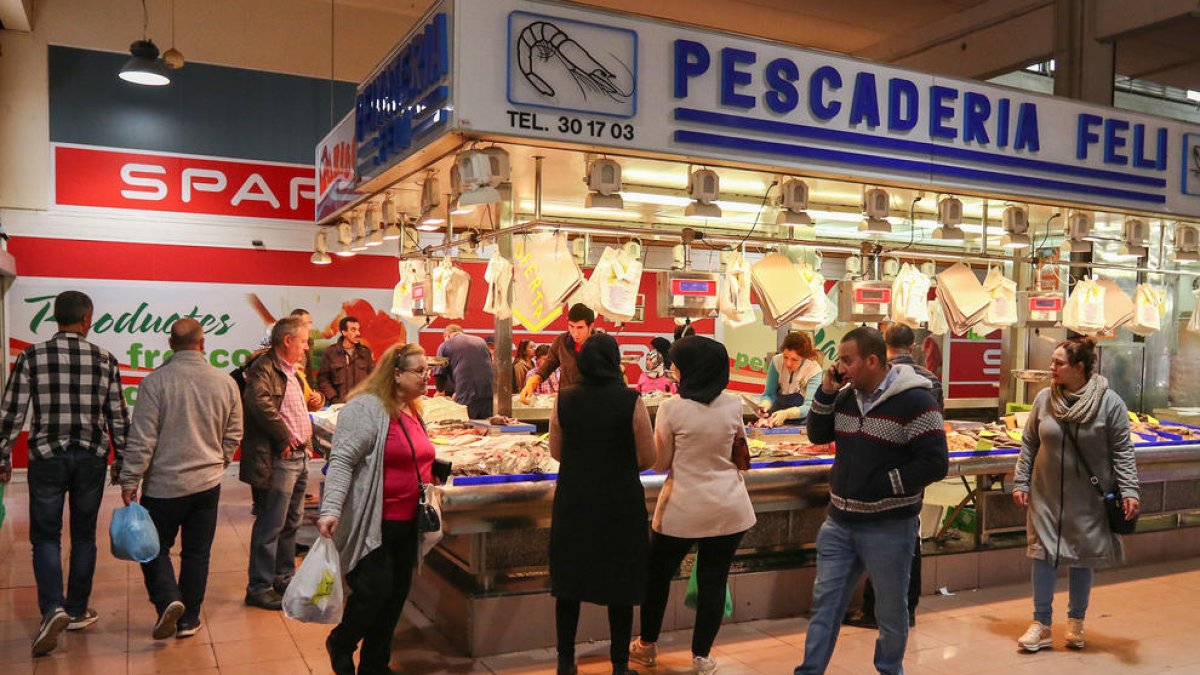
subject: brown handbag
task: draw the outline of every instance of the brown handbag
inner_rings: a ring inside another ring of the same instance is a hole
[[[746,471],[750,469],[750,457],[748,445],[745,436],[737,435],[733,441],[731,455],[731,460],[739,471]]]

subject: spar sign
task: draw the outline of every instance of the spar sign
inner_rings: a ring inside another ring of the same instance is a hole
[[[316,220],[321,221],[337,212],[355,200],[359,195],[354,189],[356,178],[356,152],[353,114],[347,114],[318,145],[316,151],[316,173],[318,188],[318,195],[316,203]]]
[[[99,207],[238,217],[295,220],[312,222],[316,195],[313,167],[296,164],[258,162],[199,156],[56,144],[54,148],[55,203],[64,206]]]
[[[65,290],[82,290],[92,298],[95,308],[89,340],[109,351],[120,363],[127,405],[135,405],[140,380],[171,357],[167,340],[172,322],[184,317],[195,318],[205,330],[206,358],[212,366],[227,371],[242,365],[263,340],[272,322],[300,306],[314,315],[312,368],[316,367],[324,350],[338,339],[337,324],[344,315],[359,318],[365,343],[377,354],[398,341],[406,339],[406,326],[379,309],[390,307],[391,291],[379,289],[301,287],[173,282],[19,277],[14,281],[9,297],[11,335],[9,347],[9,364],[28,345],[46,340],[58,330],[53,315],[53,297]]]

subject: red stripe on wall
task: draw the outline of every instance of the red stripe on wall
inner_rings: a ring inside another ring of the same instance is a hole
[[[345,259],[335,258],[331,265],[314,265],[309,260],[311,253],[304,252],[74,240],[14,236],[9,242],[9,251],[16,259],[21,276],[159,281],[333,287],[390,288],[395,285],[398,275],[396,258],[383,256],[357,256]]]

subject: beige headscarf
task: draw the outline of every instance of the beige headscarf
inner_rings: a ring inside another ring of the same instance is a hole
[[[1108,388],[1108,381],[1103,375],[1094,374],[1077,394],[1067,394],[1061,386],[1052,385],[1050,389],[1050,409],[1053,416],[1061,422],[1072,424],[1083,424],[1090,423],[1095,417],[1100,407],[1105,392]]]

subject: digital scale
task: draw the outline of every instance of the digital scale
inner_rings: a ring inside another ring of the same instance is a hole
[[[869,323],[883,321],[888,317],[891,298],[891,283],[883,281],[865,281],[847,280],[839,282],[839,319],[846,322],[861,323]]]
[[[657,281],[657,290],[659,317],[699,319],[716,315],[719,284],[718,274],[683,270],[679,271],[660,272]]]
[[[1017,300],[1020,321],[1024,326],[1033,328],[1048,327],[1060,327],[1065,300],[1061,292],[1053,291],[1028,291],[1018,293]]]
[[[432,282],[430,277],[426,276],[421,279],[413,283],[411,291],[412,303],[411,312],[413,316],[432,316]]]

